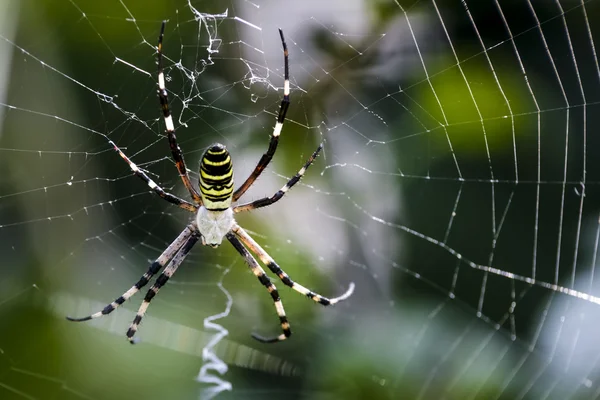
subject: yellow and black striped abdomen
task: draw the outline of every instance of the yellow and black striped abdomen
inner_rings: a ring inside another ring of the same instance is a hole
[[[224,145],[220,144],[214,144],[207,149],[202,158],[200,164],[200,178],[199,183],[204,205],[208,210],[223,210],[230,207],[233,193],[233,166],[230,155]]]

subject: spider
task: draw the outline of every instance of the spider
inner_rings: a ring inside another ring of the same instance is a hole
[[[246,232],[235,221],[234,214],[268,206],[280,200],[301,178],[320,153],[323,147],[322,142],[300,170],[274,195],[232,207],[232,202],[237,202],[259,176],[274,156],[290,102],[288,51],[283,32],[279,29],[284,55],[284,92],[275,126],[267,149],[250,175],[237,190],[233,190],[233,174],[231,157],[225,146],[218,143],[211,145],[204,153],[200,161],[199,178],[200,194],[191,183],[181,149],[177,142],[174,125],[169,107],[162,61],[162,45],[166,21],[163,21],[157,45],[158,93],[172,156],[184,185],[190,193],[193,203],[187,201],[167,192],[151,179],[147,174],[128,158],[114,142],[109,142],[135,175],[142,179],[159,197],[196,215],[179,235],[150,266],[146,272],[132,287],[98,312],[82,318],[66,317],[71,321],[85,321],[104,316],[112,312],[140,290],[164,267],[162,272],[148,291],[126,334],[130,343],[134,343],[134,336],[153,298],[176,271],[198,240],[204,245],[216,248],[226,238],[241,255],[252,272],[271,295],[281,325],[282,333],[273,337],[264,337],[254,333],[252,337],[261,342],[272,343],[286,340],[292,333],[277,289],[251,253],[255,254],[268,269],[279,277],[283,284],[324,306],[333,305],[348,298],[353,292],[355,283],[350,283],[348,290],[341,296],[329,299],[295,282],[282,270],[268,253]]]

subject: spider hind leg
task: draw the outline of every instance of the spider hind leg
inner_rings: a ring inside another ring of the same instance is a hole
[[[289,55],[287,46],[282,29],[279,30],[284,56],[284,86],[283,97],[281,101],[276,123],[270,138],[268,149],[262,156],[250,175],[233,194],[233,201],[237,201],[248,189],[255,181],[269,164],[275,154],[278,144],[279,139],[290,103],[289,61]]]
[[[165,128],[171,152],[180,176],[184,185],[195,203],[201,205],[202,201],[201,197],[192,185],[187,169],[182,151],[177,141],[173,120],[169,106],[168,95],[166,87],[163,65],[163,41],[166,21],[162,22],[160,34],[158,39],[157,50],[158,82],[158,90],[157,92],[165,124]]]

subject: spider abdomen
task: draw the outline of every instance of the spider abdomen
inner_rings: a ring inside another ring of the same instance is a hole
[[[233,167],[230,155],[224,145],[220,144],[214,144],[205,151],[200,163],[200,177],[199,181],[200,189],[204,206],[209,210],[218,211],[222,211],[230,207],[232,199],[233,189]]]
[[[198,228],[198,230],[202,236],[202,240],[203,244],[213,247],[219,246],[225,236],[232,228],[234,224],[234,214],[231,208],[221,211],[212,211],[203,206],[200,207],[196,216],[196,221]]]

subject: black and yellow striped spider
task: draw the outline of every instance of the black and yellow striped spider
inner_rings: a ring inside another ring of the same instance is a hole
[[[162,44],[166,20],[162,24],[157,47],[158,71],[158,94],[165,122],[166,132],[173,158],[184,185],[188,189],[194,204],[165,191],[125,155],[114,142],[110,143],[123,160],[127,162],[133,173],[143,180],[156,194],[167,201],[195,214],[195,218],[151,265],[135,285],[98,312],[83,318],[66,318],[71,321],[85,321],[109,314],[140,290],[161,268],[166,267],[147,293],[126,335],[131,343],[141,321],[152,299],[175,272],[195,244],[200,240],[204,246],[218,247],[225,237],[241,255],[251,270],[272,297],[283,333],[269,339],[253,333],[253,337],[261,342],[272,343],[287,339],[291,334],[290,326],[276,288],[252,254],[253,253],[287,286],[324,306],[333,305],[348,298],[354,290],[353,282],[342,296],[330,299],[324,297],[293,281],[277,264],[258,243],[253,240],[235,221],[233,214],[268,206],[280,200],[290,188],[296,184],[314,161],[323,147],[321,143],[302,168],[274,195],[236,206],[230,204],[239,200],[270,162],[276,150],[290,100],[288,52],[283,32],[279,30],[284,52],[284,93],[274,130],[271,136],[269,146],[248,178],[237,190],[233,191],[233,174],[231,157],[223,144],[214,144],[205,151],[200,162],[199,181],[200,194],[191,183],[181,150],[177,142],[172,118],[169,108],[162,61]]]

